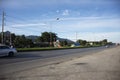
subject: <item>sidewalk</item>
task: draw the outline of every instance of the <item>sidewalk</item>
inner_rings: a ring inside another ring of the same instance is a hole
[[[120,46],[119,46],[115,48],[108,48],[108,49],[98,53],[96,53],[92,55],[88,55],[81,58],[77,58],[70,61],[65,62],[61,63],[58,63],[46,66],[33,69],[16,73],[14,75],[12,74],[8,76],[7,77],[5,80],[120,80]]]

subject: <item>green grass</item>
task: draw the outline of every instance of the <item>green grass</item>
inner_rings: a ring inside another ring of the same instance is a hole
[[[46,48],[17,48],[18,53],[19,52],[30,51],[39,51],[52,50],[53,50],[58,48],[48,47]]]
[[[81,46],[79,47],[69,47],[57,48],[51,47],[39,48],[17,48],[17,51],[20,52],[35,51],[42,51],[55,50],[59,50],[68,49],[72,49],[83,48],[87,48],[92,47],[90,46]],[[98,47],[100,46],[91,46],[93,47]]]

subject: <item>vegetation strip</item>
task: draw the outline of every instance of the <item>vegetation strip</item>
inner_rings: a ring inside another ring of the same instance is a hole
[[[23,52],[34,51],[42,51],[55,50],[59,50],[68,49],[72,49],[85,48],[90,48],[91,46],[82,46],[78,47],[69,47],[57,48],[52,47],[44,48],[17,48],[18,53],[19,52]],[[98,46],[92,46],[93,47],[100,47]]]

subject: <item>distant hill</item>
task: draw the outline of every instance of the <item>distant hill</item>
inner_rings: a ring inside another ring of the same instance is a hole
[[[31,35],[29,36],[25,36],[27,37],[25,38],[32,39],[33,43],[39,36]],[[69,43],[74,43],[74,41],[67,39],[63,38],[59,38],[58,36],[57,40],[61,41],[65,41],[65,40]]]
[[[31,35],[30,36],[26,36],[26,38],[30,39],[34,42],[39,36]]]
[[[67,39],[63,38],[59,38],[58,36],[57,40],[61,41],[65,41],[65,40],[69,43],[76,43],[74,41]]]

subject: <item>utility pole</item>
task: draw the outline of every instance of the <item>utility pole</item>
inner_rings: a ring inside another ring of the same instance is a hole
[[[1,39],[2,37],[1,42],[3,45],[4,43],[4,18],[5,14],[3,10],[2,17],[2,28]]]

